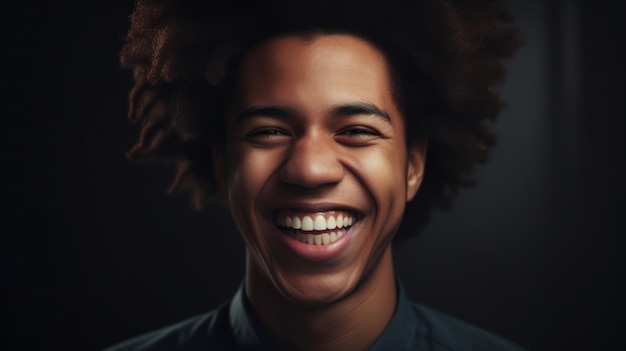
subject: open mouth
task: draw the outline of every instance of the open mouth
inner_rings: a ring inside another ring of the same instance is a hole
[[[275,220],[277,225],[284,233],[298,241],[311,245],[327,245],[339,240],[354,223],[356,219],[356,215],[347,211],[331,211],[311,213],[304,213],[292,211],[279,211],[276,215]]]

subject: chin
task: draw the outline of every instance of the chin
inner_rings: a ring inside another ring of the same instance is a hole
[[[358,283],[358,279],[348,274],[314,274],[302,275],[299,277],[276,277],[274,281],[277,289],[288,301],[298,304],[316,306],[333,304],[342,300],[353,292]]]

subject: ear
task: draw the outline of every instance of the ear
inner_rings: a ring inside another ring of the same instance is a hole
[[[212,146],[211,151],[212,158],[213,164],[213,170],[216,188],[218,200],[220,204],[227,208],[228,208],[227,183],[227,172],[226,157],[224,153],[223,149]]]
[[[428,143],[426,138],[420,138],[419,140],[412,142],[408,149],[407,172],[407,178],[406,194],[407,202],[411,201],[415,196],[423,180],[426,157],[427,145]]]

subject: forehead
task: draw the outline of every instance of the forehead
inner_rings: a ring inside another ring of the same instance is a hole
[[[322,34],[308,37],[296,35],[281,36],[265,42],[251,50],[243,59],[239,68],[239,77],[237,93],[239,99],[253,104],[267,102],[255,100],[273,100],[276,104],[285,98],[293,102],[301,99],[315,100],[319,105],[332,99],[336,103],[353,99],[375,103],[387,103],[392,94],[388,64],[382,52],[366,40],[347,34]]]
[[[265,41],[255,47],[249,52],[244,61],[267,62],[274,62],[285,65],[294,60],[313,64],[327,61],[330,57],[337,63],[351,64],[355,63],[374,64],[386,64],[383,54],[372,44],[364,39],[354,35],[337,33],[339,34],[295,34],[279,36]],[[291,55],[286,57],[285,53]]]

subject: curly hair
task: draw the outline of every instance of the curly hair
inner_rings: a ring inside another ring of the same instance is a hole
[[[352,0],[272,1],[239,0],[217,6],[206,1],[180,0],[138,0],[130,19],[130,27],[121,52],[121,65],[134,71],[134,86],[130,93],[129,120],[141,124],[141,133],[137,142],[127,155],[130,160],[161,160],[176,165],[176,176],[168,191],[186,190],[191,192],[194,207],[200,211],[216,192],[211,152],[212,147],[223,148],[225,129],[224,115],[240,58],[255,45],[282,34],[312,35],[327,33],[353,34],[371,42],[386,56],[392,77],[393,93],[406,121],[406,134],[408,143],[425,136],[429,141],[423,183],[415,199],[408,204],[398,238],[418,233],[427,221],[433,209],[448,210],[459,188],[476,184],[471,174],[474,166],[487,161],[489,149],[496,143],[488,123],[495,121],[504,105],[493,88],[505,78],[504,59],[512,55],[522,42],[520,31],[507,25],[512,19],[507,10],[488,0],[416,0],[356,1]]]

